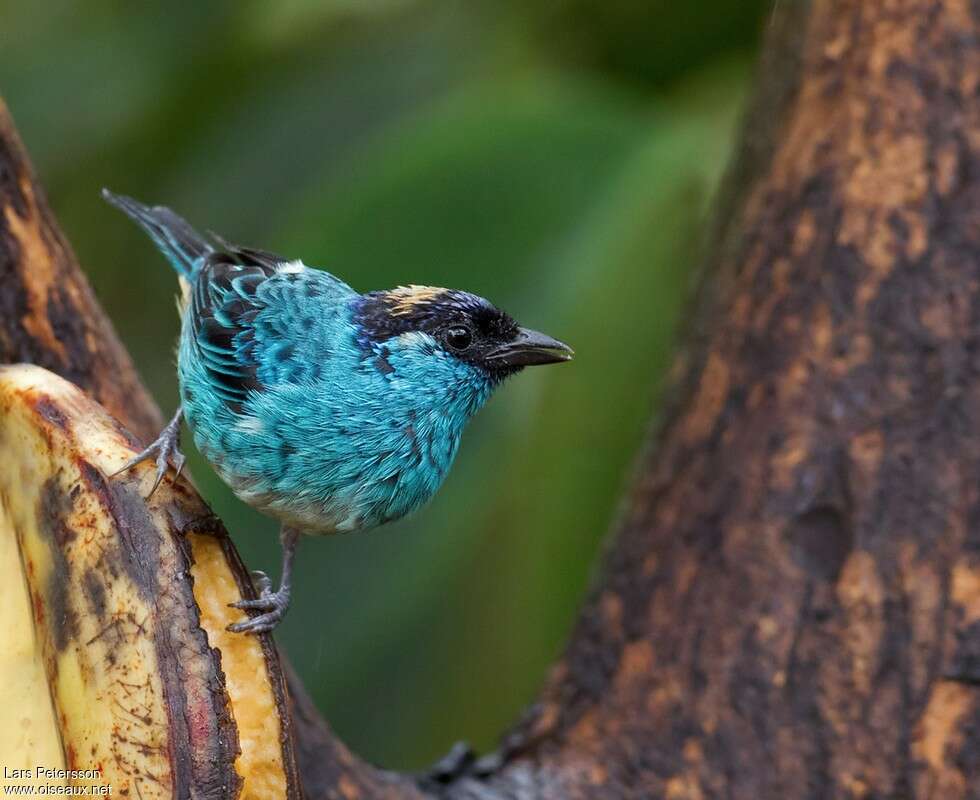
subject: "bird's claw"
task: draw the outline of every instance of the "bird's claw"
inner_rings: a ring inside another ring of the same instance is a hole
[[[500,750],[478,757],[473,748],[466,741],[458,741],[452,747],[449,752],[425,771],[418,774],[416,780],[421,787],[438,794],[451,784],[465,778],[483,780],[500,769],[508,757],[506,750]]]
[[[111,478],[129,470],[142,462],[153,458],[157,468],[154,482],[145,499],[152,497],[162,481],[171,462],[175,469],[175,479],[179,477],[186,462],[186,458],[179,449],[179,426],[180,416],[179,411],[177,416],[167,425],[156,440],[110,475]]]
[[[253,580],[257,586],[260,597],[263,596],[272,594],[272,584],[271,580],[265,572],[261,570],[252,570],[251,575]]]
[[[169,464],[172,463],[175,469],[175,480],[179,477],[184,466],[186,459],[184,455],[178,450],[175,443],[169,446],[162,446],[158,451],[155,461],[157,468],[156,476],[152,487],[147,497],[148,500],[154,493],[159,486],[166,474]]]
[[[274,593],[271,589],[271,581],[265,573],[257,570],[252,573],[260,593],[258,597],[253,599],[245,599],[229,603],[229,607],[244,610],[256,610],[266,612],[242,622],[230,624],[226,629],[230,632],[236,633],[257,634],[268,632],[275,628],[284,617],[290,601],[290,594],[288,589],[282,588]]]
[[[447,754],[418,776],[419,783],[426,788],[444,787],[467,773],[475,761],[476,757],[474,750],[467,742],[457,741]]]
[[[272,631],[282,620],[288,607],[288,601],[284,601],[267,612],[242,622],[230,624],[226,628],[229,632],[255,635]]]
[[[179,478],[186,462],[186,458],[180,450],[175,446],[171,455],[171,459],[175,469],[175,480]]]
[[[243,599],[229,604],[229,607],[240,609],[252,609],[269,610],[276,604],[269,598],[273,598],[275,594],[272,590],[272,583],[266,573],[260,570],[254,570],[251,574],[258,590],[258,597],[254,599]]]

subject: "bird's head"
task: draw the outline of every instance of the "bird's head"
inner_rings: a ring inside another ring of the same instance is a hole
[[[388,342],[400,348],[415,348],[421,357],[447,359],[469,367],[484,378],[491,386],[526,367],[568,361],[574,353],[567,345],[542,333],[522,327],[510,316],[483,298],[463,291],[425,286],[407,286],[385,291],[372,292],[361,297],[357,309],[357,323],[366,341],[373,346]]]

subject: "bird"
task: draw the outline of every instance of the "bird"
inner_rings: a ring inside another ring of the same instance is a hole
[[[573,349],[557,339],[525,327],[486,299],[466,291],[414,284],[360,293],[332,273],[262,250],[231,244],[212,232],[203,235],[167,206],[149,206],[103,188],[103,198],[133,219],[145,232],[178,274],[181,326],[176,358],[180,405],[157,439],[112,474],[117,475],[151,459],[157,467],[151,496],[172,464],[178,476],[186,460],[180,449],[180,429],[184,420],[201,455],[241,501],[279,522],[282,553],[280,586],[274,591],[266,572],[252,572],[258,596],[230,604],[246,613],[247,619],[227,626],[232,633],[259,634],[274,630],[289,609],[293,561],[300,535],[320,535],[367,530],[398,519],[418,509],[436,493],[455,459],[465,425],[504,381],[526,367],[570,361]]]

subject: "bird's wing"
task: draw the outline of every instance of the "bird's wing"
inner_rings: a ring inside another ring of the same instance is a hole
[[[192,345],[215,390],[233,410],[240,411],[249,393],[281,379],[300,378],[316,363],[318,345],[308,332],[321,324],[355,293],[348,285],[326,272],[308,268],[268,252],[226,245],[224,250],[209,255],[192,288],[189,306]]]

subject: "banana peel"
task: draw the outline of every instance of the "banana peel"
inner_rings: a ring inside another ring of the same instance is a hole
[[[0,366],[0,626],[5,644],[0,650],[0,695],[5,723],[0,730],[0,788],[9,783],[90,787],[88,793],[137,798],[199,798],[298,799],[301,795],[292,748],[284,678],[270,638],[227,634],[225,626],[241,617],[227,603],[254,595],[249,577],[223,529],[185,479],[169,475],[148,501],[155,466],[146,463],[114,478],[108,478],[141,447],[104,409],[66,380],[33,365]]]

